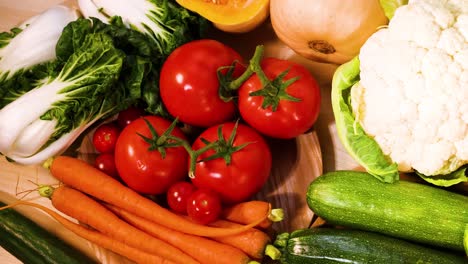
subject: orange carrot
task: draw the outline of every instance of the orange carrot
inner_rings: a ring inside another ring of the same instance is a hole
[[[157,255],[177,263],[186,264],[196,264],[200,263],[179,249],[136,228],[122,220],[101,204],[81,192],[66,186],[61,186],[53,190],[50,196],[53,205],[56,209],[69,216],[85,224],[90,226],[106,235],[123,243],[149,253]]]
[[[158,223],[172,229],[182,232],[195,235],[210,237],[231,235],[240,233],[250,229],[267,218],[269,211],[251,223],[237,228],[216,228],[197,224],[174,213],[169,210],[142,196],[108,175],[84,161],[71,157],[63,156],[55,157],[50,166],[50,170],[53,176],[65,184],[77,189],[100,200],[119,207],[139,216]]]
[[[34,207],[43,211],[49,215],[67,229],[79,236],[95,244],[127,258],[137,263],[148,264],[176,264],[173,262],[163,258],[140,250],[125,244],[101,233],[70,221],[56,212],[42,205],[25,201],[18,201],[13,204],[0,208],[0,210],[15,206],[21,204]]]
[[[241,224],[251,223],[253,219],[259,219],[261,216],[268,215],[268,218],[261,222],[257,227],[264,229],[269,229],[274,222],[281,221],[283,218],[283,213],[282,209],[275,209],[271,210],[271,205],[269,202],[258,200],[249,201],[238,203],[225,208],[222,212],[221,218],[234,222]]]
[[[272,239],[264,232],[258,229],[253,228],[245,232],[239,234],[228,236],[218,237],[214,237],[213,240],[226,244],[233,246],[241,250],[254,259],[263,259],[267,245],[269,245]],[[209,224],[210,226],[226,228],[234,228],[240,225],[236,223],[224,220],[218,220]]]
[[[129,223],[142,230],[179,248],[197,260],[201,263],[212,264],[218,263],[219,264],[243,264],[252,263],[247,255],[239,249],[204,237],[187,234],[167,228],[154,222],[148,220],[111,205],[106,205],[110,210]]]

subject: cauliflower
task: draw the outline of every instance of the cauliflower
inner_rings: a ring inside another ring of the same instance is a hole
[[[368,39],[361,49],[359,57],[343,67],[348,72],[338,69],[334,77],[334,86],[341,86],[332,100],[337,126],[341,120],[344,127],[339,134],[348,149],[368,169],[382,169],[382,161],[386,161],[387,170],[408,172],[414,170],[425,176],[437,176],[450,174],[460,169],[463,165],[468,164],[468,0],[413,0],[395,10],[394,14],[387,27],[380,29]],[[463,170],[455,181],[433,182],[445,186],[467,180]],[[350,142],[350,133],[359,140],[365,137],[368,144]],[[380,156],[380,164],[376,166],[375,159],[367,156],[375,153]],[[351,112],[347,118],[353,118],[352,124],[341,115],[346,111]],[[351,67],[355,71],[358,66],[356,76],[349,76]],[[348,79],[348,85],[343,85],[343,78]],[[363,147],[372,145],[371,151]],[[354,82],[349,83],[350,77],[355,78]],[[381,148],[376,153],[375,147]]]

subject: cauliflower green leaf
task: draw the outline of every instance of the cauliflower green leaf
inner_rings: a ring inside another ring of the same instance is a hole
[[[399,7],[408,3],[408,0],[380,0],[380,4],[382,7],[386,16],[388,19],[392,19],[396,9]]]
[[[468,181],[468,179],[466,175],[466,169],[465,167],[461,167],[461,168],[451,173],[431,176],[427,176],[423,174],[416,172],[419,177],[428,182],[437,186],[448,187],[459,183]]]
[[[334,113],[336,126],[338,135],[345,148],[353,158],[371,174],[380,180],[385,182],[392,183],[399,180],[399,174],[397,164],[391,162],[383,153],[380,147],[374,139],[367,135],[362,127],[355,119],[350,102],[350,95],[352,87],[359,83],[359,67],[360,63],[358,57],[355,58],[339,67],[334,74],[332,84],[332,108]]]

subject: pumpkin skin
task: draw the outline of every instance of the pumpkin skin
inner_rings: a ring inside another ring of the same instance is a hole
[[[223,31],[233,33],[243,33],[248,32],[254,29],[264,22],[268,18],[270,7],[269,9],[270,0],[176,0],[176,2],[185,8],[198,14],[214,24],[215,27]]]
[[[339,64],[346,62],[358,55],[361,47],[370,36],[377,31],[379,27],[384,26],[388,24],[388,20],[383,11],[378,0],[271,0],[270,5],[270,16],[273,28],[277,36],[282,41],[297,53],[305,58],[320,62]]]

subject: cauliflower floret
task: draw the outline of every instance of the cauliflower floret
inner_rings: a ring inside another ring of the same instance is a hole
[[[360,53],[360,83],[353,88],[351,96],[353,112],[367,134],[375,139],[385,154],[398,163],[400,171],[409,171],[414,169],[426,175],[433,175],[450,173],[468,162],[468,0],[414,0],[397,9],[387,28],[382,29],[371,36],[363,46]]]

